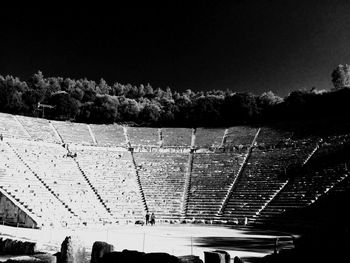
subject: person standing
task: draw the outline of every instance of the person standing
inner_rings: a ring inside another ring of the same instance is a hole
[[[151,215],[151,217],[150,222],[152,226],[155,225],[155,216],[153,212]]]
[[[147,210],[145,217],[146,221],[146,225],[148,225],[149,224],[149,220],[150,216],[148,211]]]

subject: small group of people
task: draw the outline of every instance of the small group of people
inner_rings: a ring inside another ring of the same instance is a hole
[[[153,213],[150,215],[148,211],[147,212],[145,216],[146,221],[146,225],[151,224],[151,226],[155,225],[155,214]]]
[[[65,156],[73,158],[77,157],[77,153],[75,151],[74,155],[71,151],[68,151],[67,155]]]

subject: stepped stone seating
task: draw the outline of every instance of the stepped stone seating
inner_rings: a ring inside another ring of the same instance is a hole
[[[191,185],[188,198],[187,215],[188,218],[203,219],[213,219],[219,211],[223,200],[231,184],[244,160],[245,154],[227,153],[214,153],[210,154],[206,153],[194,153],[191,177]]]
[[[21,116],[17,116],[17,118],[33,139],[39,141],[49,142],[56,143],[60,143],[60,140],[56,137],[55,133],[52,128],[49,124],[49,121],[45,119],[36,118]]]
[[[286,186],[262,212],[258,219],[258,222],[266,221],[273,217],[288,211],[309,205],[315,201],[326,192],[335,186],[347,176],[348,172],[344,163],[339,163],[338,159],[334,160],[338,163],[324,165],[324,158],[326,155],[328,161],[332,159],[332,154],[342,147],[342,145],[349,142],[349,135],[343,136],[333,136],[325,139],[321,145],[310,159],[312,169],[308,168],[303,174],[295,174],[288,184]]]
[[[350,134],[345,134],[347,135],[335,136],[330,136],[320,141],[318,150],[315,153],[310,160],[311,161],[317,161],[318,158],[321,158],[325,156],[329,156],[341,150],[345,147],[350,147]]]
[[[160,146],[159,133],[157,128],[153,128],[133,127],[127,127],[127,131],[129,140],[131,144],[131,146]]]
[[[106,150],[82,149],[77,152],[77,161],[87,177],[99,194],[110,211],[116,219],[123,219],[138,220],[143,219],[144,209],[137,181],[135,168],[132,159],[131,153],[127,151],[123,152]]]
[[[207,148],[211,149],[214,148],[219,148],[221,145],[223,140],[224,132],[225,134],[225,129],[215,129],[197,128],[195,135],[195,146],[199,148]]]
[[[191,146],[192,134],[192,129],[186,128],[162,128],[162,145],[163,147],[170,146],[185,147],[189,147]]]
[[[274,146],[275,145],[280,144],[290,139],[292,135],[292,132],[288,131],[278,130],[268,127],[262,127],[257,138],[257,143],[260,145],[270,145]]]
[[[76,123],[57,121],[52,121],[53,126],[54,126],[61,137],[65,143],[71,143],[87,145],[91,145],[93,144],[93,140],[89,132],[87,125],[82,123]]]
[[[91,188],[86,181],[74,160],[70,157],[66,157],[67,152],[63,147],[54,144],[50,145],[43,145],[33,142],[23,143],[15,142],[11,142],[11,145],[24,161],[54,192],[79,218],[81,222],[85,222],[91,224],[97,224],[107,222],[111,220],[110,216],[106,210],[93,192]]]
[[[237,126],[229,128],[224,141],[224,147],[226,148],[230,148],[235,146],[244,145],[249,146],[252,142],[258,130],[257,128],[253,128],[244,126]]]
[[[23,131],[23,127],[17,122],[13,116],[13,115],[2,113],[0,113],[0,133],[6,138],[26,139],[30,139],[30,136]]]
[[[75,223],[77,222],[73,216],[63,204],[56,199],[52,194],[34,175],[4,143],[0,143],[0,187],[32,213],[43,220],[44,225],[56,225],[54,226],[64,225],[68,223]]]
[[[114,125],[97,125],[91,124],[90,127],[92,131],[93,132],[98,145],[101,146],[126,146],[126,141],[124,133],[123,127],[118,125],[112,124]]]
[[[142,187],[145,197],[149,212],[154,212],[157,218],[166,219],[174,219],[179,218],[181,210],[181,205],[184,188],[185,177],[188,167],[189,154],[180,153],[166,153],[156,152],[146,153],[139,152],[134,153],[134,157],[137,169],[139,174]]]
[[[310,205],[316,201],[321,196],[331,189],[345,178],[348,172],[344,168],[343,163],[332,167],[323,168],[317,171],[313,171],[305,174],[297,175],[290,181],[288,183],[283,189],[268,205],[260,214],[258,218],[258,222],[262,222],[275,219],[274,217],[281,215],[285,212]],[[344,191],[340,186],[338,191]],[[348,185],[344,185],[350,187]]]
[[[256,216],[256,214],[282,186],[286,181],[285,170],[289,165],[296,164],[301,164],[307,157],[314,148],[316,144],[299,142],[284,148],[278,148],[270,150],[260,150],[258,147],[253,149],[241,176],[236,183],[234,190],[227,203],[223,213],[223,218],[228,220],[233,219],[242,219],[246,217],[249,218]]]

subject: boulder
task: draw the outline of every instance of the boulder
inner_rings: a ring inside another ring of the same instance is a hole
[[[244,263],[244,261],[240,258],[237,256],[235,256],[234,259],[234,261],[232,262],[237,263]]]
[[[18,257],[14,257],[7,260],[6,263],[42,263],[42,261],[41,260],[31,256],[16,256]]]
[[[179,259],[178,258],[167,253],[148,253],[143,256],[143,263],[179,263]]]
[[[122,263],[124,259],[123,258],[122,252],[109,252],[111,253],[107,253],[101,258],[100,263]]]
[[[9,239],[6,239],[4,242],[3,249],[3,253],[8,254],[13,254],[13,240]]]
[[[123,250],[122,253],[123,257],[126,261],[124,262],[142,262],[143,258],[143,256],[146,254],[143,252],[141,252],[133,250]]]
[[[205,263],[226,263],[225,255],[222,253],[217,252],[213,251],[206,251],[204,252],[205,258]]]
[[[56,257],[56,261],[57,263],[61,263],[62,259],[61,252],[57,252],[54,254],[52,255]]]
[[[23,242],[22,248],[23,250],[23,254],[27,255],[31,255],[35,253],[36,249],[36,243],[32,242]]]
[[[61,254],[60,263],[85,263],[87,254],[86,255],[86,250],[81,241],[76,237],[67,236],[61,245]]]
[[[48,253],[39,253],[32,256],[40,260],[45,263],[57,263],[57,261],[56,256]]]
[[[186,256],[182,256],[178,257],[180,263],[203,263],[203,261],[197,256],[192,255],[188,255]]]
[[[109,244],[105,242],[99,241],[95,241],[92,248],[91,259],[91,263],[99,263],[99,262],[104,255],[113,251],[114,249],[113,245]]]
[[[214,252],[221,254],[222,254],[225,260],[225,263],[230,263],[231,258],[229,253],[227,251],[221,250],[215,250]]]

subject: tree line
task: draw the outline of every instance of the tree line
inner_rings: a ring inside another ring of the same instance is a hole
[[[44,113],[46,118],[91,123],[109,123],[120,122],[143,126],[213,127],[239,125],[244,124],[269,123],[285,121],[325,119],[338,120],[350,119],[347,113],[349,108],[350,90],[346,87],[339,87],[340,82],[335,73],[332,74],[333,82],[337,84],[337,89],[329,91],[320,91],[315,88],[308,90],[295,90],[283,99],[270,91],[257,96],[251,93],[226,90],[197,91],[187,90],[181,93],[170,89],[154,88],[150,84],[137,86],[129,84],[124,85],[119,83],[109,85],[103,78],[98,82],[85,79],[74,79],[58,77],[44,77],[43,73],[39,71],[25,81],[21,81],[18,77],[0,75],[0,111],[13,114],[42,117]],[[52,106],[43,109],[45,105]],[[343,79],[343,75],[337,74]]]

